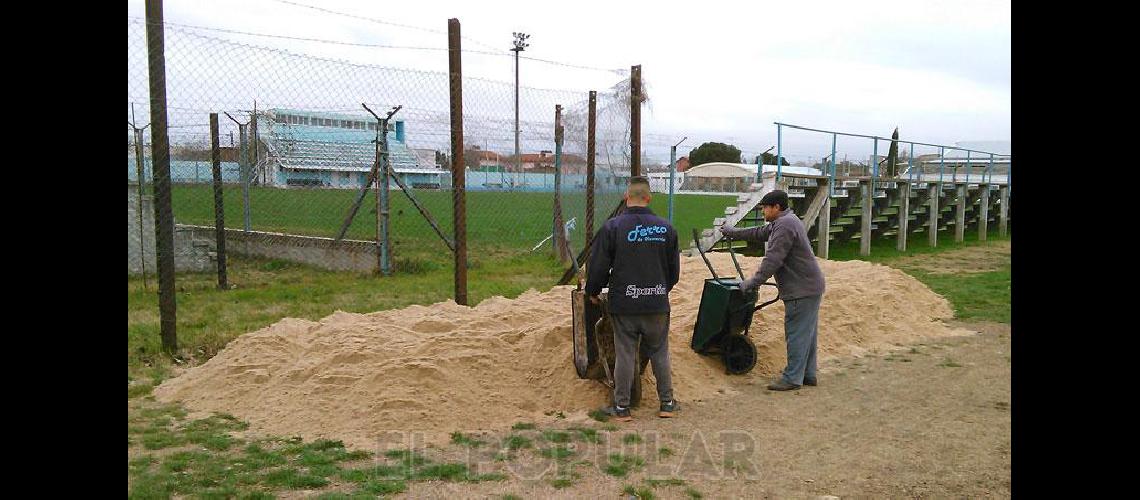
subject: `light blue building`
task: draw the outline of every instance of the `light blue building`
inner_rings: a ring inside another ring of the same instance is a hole
[[[313,112],[287,109],[269,109],[258,124],[259,143],[265,147],[264,161],[271,174],[268,184],[280,187],[309,186],[315,187],[360,188],[365,184],[376,156],[376,121],[372,116]],[[440,189],[445,171],[433,163],[429,165],[407,146],[404,120],[393,120],[386,134],[393,172],[408,186],[421,189]]]

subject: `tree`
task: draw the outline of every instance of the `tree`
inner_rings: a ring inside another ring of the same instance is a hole
[[[715,142],[706,142],[695,148],[689,153],[688,157],[692,166],[698,166],[705,163],[714,162],[741,163],[741,152],[737,147],[727,144]]]
[[[776,155],[771,153],[762,153],[763,165],[776,165]],[[780,159],[782,165],[789,166],[791,165],[785,156]]]

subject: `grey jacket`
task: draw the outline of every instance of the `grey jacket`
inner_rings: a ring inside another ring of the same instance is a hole
[[[764,257],[758,270],[742,284],[742,289],[751,289],[766,281],[774,275],[780,292],[780,297],[785,300],[822,295],[825,289],[824,277],[814,255],[803,222],[789,209],[782,212],[777,219],[762,226],[743,229],[723,227],[722,232],[725,236],[734,239],[756,242],[769,242]]]

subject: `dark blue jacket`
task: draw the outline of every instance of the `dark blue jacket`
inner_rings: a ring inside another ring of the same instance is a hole
[[[609,312],[616,314],[641,314],[666,313],[670,310],[668,293],[679,280],[680,257],[676,230],[665,220],[657,216],[646,207],[630,207],[619,215],[606,221],[592,244],[585,291],[589,295],[597,295],[604,287],[609,286]]]

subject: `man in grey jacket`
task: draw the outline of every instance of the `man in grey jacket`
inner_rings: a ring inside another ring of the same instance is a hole
[[[755,242],[768,242],[760,268],[740,285],[743,290],[750,291],[774,275],[785,307],[785,335],[787,343],[787,365],[781,377],[768,386],[769,390],[783,391],[797,389],[803,385],[816,386],[818,315],[825,286],[823,275],[814,255],[803,223],[788,206],[788,193],[777,190],[765,194],[760,203],[766,225],[741,230],[727,226],[720,229],[725,237]]]

